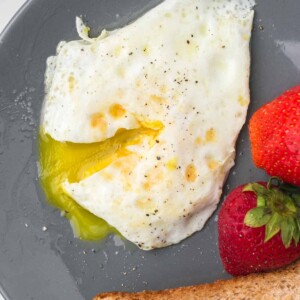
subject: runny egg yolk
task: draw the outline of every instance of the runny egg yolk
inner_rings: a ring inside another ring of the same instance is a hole
[[[67,180],[71,183],[78,182],[88,177],[106,167],[119,157],[125,156],[131,153],[126,148],[131,145],[139,145],[146,137],[150,145],[155,143],[155,140],[163,126],[160,122],[160,127],[156,121],[152,128],[144,127],[129,130],[123,129],[119,129],[115,136],[101,142],[85,144],[81,143],[61,142],[55,140],[41,130],[39,138],[40,162],[41,171],[40,178],[48,200],[51,204],[65,212],[72,225],[75,235],[80,238],[88,240],[96,240],[101,239],[111,233],[118,232],[102,219],[97,217],[80,206],[64,191],[62,184]]]

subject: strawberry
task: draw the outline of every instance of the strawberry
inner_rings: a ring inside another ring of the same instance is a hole
[[[259,109],[252,117],[249,125],[249,129],[253,160],[256,166],[265,170],[269,175],[279,177],[286,182],[296,185],[300,185],[300,85],[287,91],[277,98]]]
[[[280,181],[272,178],[268,185],[265,183],[255,183],[239,186],[230,193],[224,202],[221,208],[218,219],[219,247],[220,255],[224,266],[227,272],[235,276],[240,275],[245,275],[250,273],[267,271],[288,265],[300,257],[300,196],[298,188],[284,184]]]

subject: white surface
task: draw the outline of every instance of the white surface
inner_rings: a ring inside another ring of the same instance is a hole
[[[0,0],[0,32],[1,32],[20,7],[27,1],[25,0]]]

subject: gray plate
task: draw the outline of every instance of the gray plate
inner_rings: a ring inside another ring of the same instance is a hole
[[[61,40],[77,39],[74,23],[76,15],[83,15],[96,34],[104,27],[111,29],[128,23],[159,2],[158,0],[32,0],[25,5],[6,29],[0,39],[0,282],[7,299],[21,300],[32,299],[63,299],[67,300],[88,299],[100,292],[113,290],[138,291],[145,289],[161,289],[206,282],[229,277],[224,271],[220,261],[217,246],[217,211],[203,230],[178,245],[164,249],[146,252],[137,249],[132,245],[110,236],[105,242],[89,243],[74,238],[69,224],[57,210],[47,205],[37,179],[37,134],[38,122],[43,96],[43,79],[46,57],[54,54],[57,43]],[[252,43],[252,73],[251,82],[252,100],[249,116],[260,106],[284,90],[300,82],[300,4],[298,0],[257,0],[256,13]],[[224,194],[237,185],[246,182],[265,179],[264,173],[255,169],[251,160],[247,131],[245,126],[238,142],[237,162],[224,188]]]

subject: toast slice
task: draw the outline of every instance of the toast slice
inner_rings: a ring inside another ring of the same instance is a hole
[[[286,268],[267,273],[253,274],[245,276],[233,278],[228,280],[220,280],[210,284],[203,284],[194,286],[184,287],[160,291],[146,291],[138,293],[127,293],[117,292],[100,294],[95,297],[94,300],[176,300],[182,299],[187,300],[233,300],[273,300],[277,299],[292,300],[300,300],[300,260]]]

